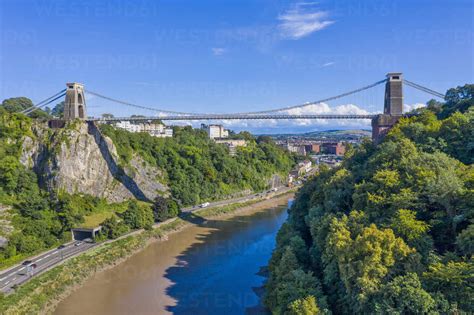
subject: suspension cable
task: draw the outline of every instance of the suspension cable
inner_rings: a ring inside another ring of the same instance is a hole
[[[39,109],[40,109],[45,106],[63,97],[67,94],[65,93],[63,93],[58,96],[52,99],[46,103],[39,106],[35,106],[35,107],[28,111],[22,112],[23,114],[27,115]]]
[[[100,98],[105,99],[110,101],[128,106],[147,110],[160,112],[165,113],[181,115],[197,115],[194,113],[190,113],[174,111],[166,110],[144,106],[116,99],[99,94],[99,93],[88,90],[85,90],[86,93],[96,96]]]
[[[67,90],[65,89],[64,89],[60,91],[51,96],[44,100],[20,112],[24,114],[31,112],[33,110],[37,107],[39,107],[38,108],[43,106],[42,104],[46,102],[60,94],[62,94]]]
[[[343,93],[338,95],[323,99],[315,101],[302,104],[269,110],[248,112],[242,112],[234,113],[234,115],[252,115],[265,114],[283,111],[298,108],[300,108],[325,102],[326,102],[344,97],[366,90],[386,82],[388,79],[384,79],[358,89]],[[194,115],[202,115],[206,113],[194,113],[165,110],[140,105],[116,99],[99,94],[99,93],[87,90],[85,92],[98,97],[114,102],[129,106],[147,110],[160,112],[170,114],[191,116]]]
[[[382,80],[361,88],[347,92],[334,96],[328,98],[302,104],[275,109],[269,110],[252,112],[242,113],[237,113],[240,114],[263,114],[276,112],[294,109],[322,103],[330,101],[351,95],[374,87],[386,82],[387,80],[388,79],[383,79],[385,80]]]
[[[436,91],[433,90],[420,85],[410,81],[403,79],[403,83],[409,86],[424,92],[443,99],[445,98],[445,95]]]

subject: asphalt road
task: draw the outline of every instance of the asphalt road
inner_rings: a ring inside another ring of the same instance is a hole
[[[0,291],[4,293],[8,293],[14,285],[19,285],[25,282],[38,273],[47,269],[57,264],[63,260],[74,255],[87,250],[99,244],[89,243],[76,241],[71,243],[65,244],[64,248],[58,248],[45,252],[40,255],[30,259],[28,259],[29,263],[17,265],[0,274]]]
[[[29,258],[23,263],[15,266],[3,272],[0,276],[0,292],[7,293],[11,291],[13,286],[22,284],[37,274],[42,272],[56,265],[65,259],[86,251],[93,247],[98,246],[103,243],[90,243],[77,241],[66,244],[64,247],[54,249],[43,253],[33,258]],[[244,202],[252,200],[269,198],[276,194],[282,194],[287,192],[292,188],[284,187],[279,187],[277,192],[270,191],[236,198],[213,202],[211,202],[205,208],[210,208]],[[204,208],[200,206],[196,206],[180,209],[184,212],[191,212]]]
[[[275,194],[280,194],[285,193],[291,189],[293,189],[283,186],[276,189],[279,189],[275,192],[271,192],[269,191],[245,196],[236,198],[223,200],[214,202],[210,202],[208,206],[204,207],[197,205],[192,207],[182,208],[181,211],[184,212],[190,212],[198,210],[204,208],[212,208],[218,206],[224,206],[236,203],[240,203],[253,200],[272,196]]]

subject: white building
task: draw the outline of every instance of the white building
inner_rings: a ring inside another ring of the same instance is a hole
[[[155,137],[173,137],[173,129],[164,126],[163,124],[159,123],[148,122],[142,123],[135,123],[128,121],[120,121],[116,123],[115,122],[115,126],[133,133],[138,132],[145,132]]]
[[[201,129],[206,130],[210,139],[228,138],[229,135],[228,130],[224,129],[225,128],[221,125],[208,125],[202,124],[201,127]]]
[[[311,171],[312,167],[312,162],[310,160],[306,160],[304,161],[299,163],[298,166],[298,175],[300,175],[300,176]]]
[[[158,132],[150,133],[152,136],[164,138],[169,137],[173,137],[173,129],[171,128],[164,128],[162,132]]]

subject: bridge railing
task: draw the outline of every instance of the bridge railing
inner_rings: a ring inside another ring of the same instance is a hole
[[[162,116],[140,117],[122,117],[98,118],[90,117],[88,120],[102,122],[135,121],[166,120],[164,121],[191,120],[263,120],[278,120],[315,119],[329,119],[333,120],[342,119],[372,119],[378,115],[371,114],[364,115],[350,114],[343,115],[331,114],[311,114],[291,115],[283,114],[261,115],[246,115],[224,114],[217,114],[213,115],[176,115]]]

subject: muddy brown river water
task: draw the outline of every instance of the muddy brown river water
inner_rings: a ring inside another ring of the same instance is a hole
[[[253,209],[229,218],[209,220],[170,235],[169,240],[152,244],[126,261],[113,268],[97,274],[58,305],[55,314],[192,314],[266,314],[254,307],[261,301],[253,289],[262,285],[264,278],[257,274],[262,266],[266,265],[275,245],[276,233],[287,217],[286,206],[276,206],[265,209]]]

